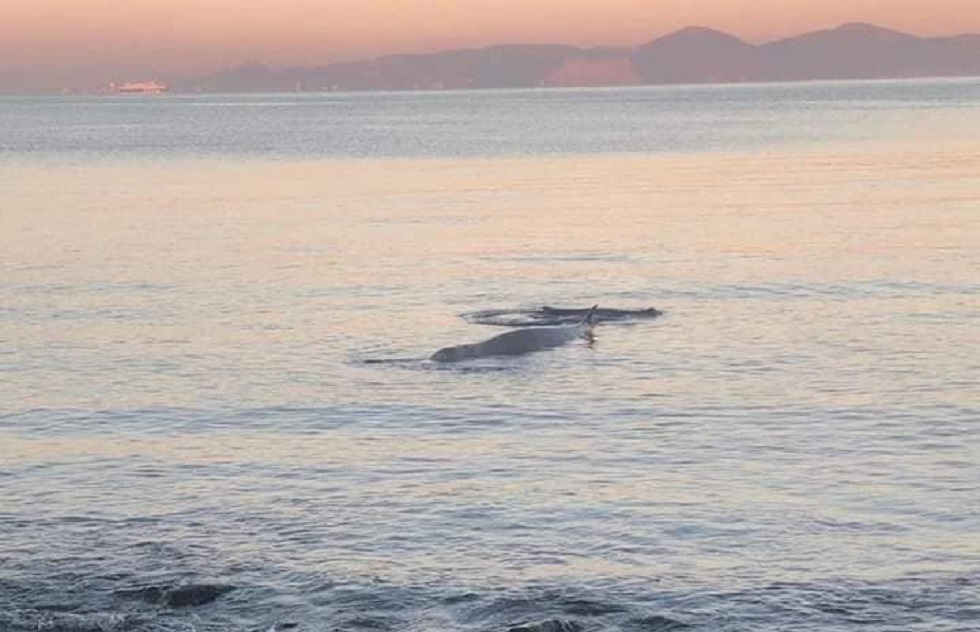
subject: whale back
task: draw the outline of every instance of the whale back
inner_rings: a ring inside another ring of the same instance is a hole
[[[577,338],[588,338],[592,329],[583,323],[579,325],[552,327],[536,327],[519,329],[503,333],[478,343],[459,345],[438,350],[431,359],[438,362],[455,362],[466,359],[495,356],[515,356],[561,346]]]
[[[594,305],[583,317],[578,324],[572,325],[522,328],[499,334],[479,343],[458,345],[441,349],[432,355],[431,360],[439,362],[455,362],[468,359],[495,356],[514,356],[557,347],[578,338],[592,339],[592,333],[595,312],[598,306]]]
[[[431,356],[431,360],[438,362],[456,362],[473,357],[477,357],[472,353],[473,345],[460,345],[442,348],[437,351]]]

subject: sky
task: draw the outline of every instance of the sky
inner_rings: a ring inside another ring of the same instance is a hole
[[[0,70],[112,64],[143,65],[170,72],[207,72],[254,61],[276,66],[325,64],[335,61],[367,58],[389,53],[420,52],[503,43],[560,43],[584,46],[639,44],[686,26],[699,25],[726,31],[756,43],[859,20],[928,37],[980,31],[980,0],[604,0],[3,0],[0,4]]]

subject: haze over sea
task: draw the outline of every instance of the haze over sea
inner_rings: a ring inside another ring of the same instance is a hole
[[[540,91],[0,99],[0,631],[441,630],[566,632],[620,630],[944,632],[980,631],[980,79]],[[475,322],[474,313],[495,309],[518,317],[544,305],[593,305],[662,309],[660,318],[597,325],[595,339],[536,354],[442,365],[427,359],[439,347],[484,339],[503,329]]]

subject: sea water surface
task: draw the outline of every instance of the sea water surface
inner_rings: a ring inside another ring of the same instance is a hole
[[[626,630],[944,632],[980,631],[980,80],[375,94],[0,98],[0,631],[102,631],[436,630],[570,632]],[[594,340],[526,356],[444,365],[427,360],[437,348],[486,338],[505,330],[473,321],[477,311],[525,314],[544,305],[584,306],[657,307],[663,317],[598,324]]]

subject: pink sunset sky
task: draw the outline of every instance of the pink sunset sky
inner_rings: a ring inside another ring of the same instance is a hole
[[[128,0],[11,0],[0,3],[0,68],[43,68],[52,66],[125,63],[150,65],[171,72],[207,71],[251,61],[262,61],[274,65],[312,65],[399,52],[419,52],[502,43],[563,43],[583,46],[639,44],[687,25],[702,25],[726,31],[756,43],[859,20],[928,37],[980,31],[980,0],[562,0]]]

